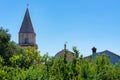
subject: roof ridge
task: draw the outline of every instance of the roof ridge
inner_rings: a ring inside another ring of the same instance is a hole
[[[120,57],[120,55],[117,54],[111,51],[107,50],[105,50],[111,52],[111,53],[116,55]]]
[[[98,53],[105,53],[107,51],[111,53],[120,57],[120,55],[117,54],[109,50],[103,50],[105,51],[97,52]]]

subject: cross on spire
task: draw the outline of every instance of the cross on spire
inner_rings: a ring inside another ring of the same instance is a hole
[[[27,4],[27,9],[29,6],[29,4]]]
[[[66,47],[67,41],[65,41],[64,48],[66,51]]]

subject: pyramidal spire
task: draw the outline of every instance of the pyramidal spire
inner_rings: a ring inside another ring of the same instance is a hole
[[[25,14],[21,27],[19,32],[22,33],[34,33],[34,31],[33,27],[29,13],[29,9],[27,7]]]

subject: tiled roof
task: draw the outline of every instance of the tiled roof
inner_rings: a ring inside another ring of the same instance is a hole
[[[64,50],[59,51],[55,56],[57,57],[61,55],[64,55],[66,50],[68,54],[70,54],[74,55],[71,51],[63,49]]]
[[[60,51],[55,55],[55,58],[60,58],[64,56],[66,53],[66,56],[69,62],[70,61],[71,61],[74,55],[74,53],[66,49],[64,49]]]
[[[120,55],[117,54],[108,50],[106,50],[104,51],[95,53],[98,55],[105,54],[112,54],[117,56],[120,57]],[[93,55],[88,55],[90,56],[86,56],[85,58],[90,57]]]
[[[21,27],[19,32],[22,33],[34,33],[34,31],[30,17],[28,8],[27,7],[25,14]]]
[[[105,51],[94,53],[93,54],[86,57],[84,58],[94,58],[92,59],[96,58],[97,54],[98,56],[105,55],[109,58],[109,59],[112,64],[114,64],[120,61],[120,56],[119,55],[112,52],[108,50],[105,50]]]
[[[120,57],[119,55],[115,53],[108,50],[104,50],[106,51],[99,52],[96,54],[112,54],[117,56]]]

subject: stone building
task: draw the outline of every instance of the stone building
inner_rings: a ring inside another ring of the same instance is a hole
[[[19,33],[19,44],[21,47],[25,47],[29,46],[34,47],[37,49],[38,48],[36,42],[36,32],[35,34],[34,30],[31,20],[29,12],[29,10],[27,7],[23,21],[21,25],[21,27]]]
[[[66,56],[69,62],[70,61],[71,61],[74,55],[75,54],[67,49],[66,48],[66,44],[64,44],[64,49],[63,49],[56,54],[55,57],[55,58],[59,58],[64,57],[65,54]]]

